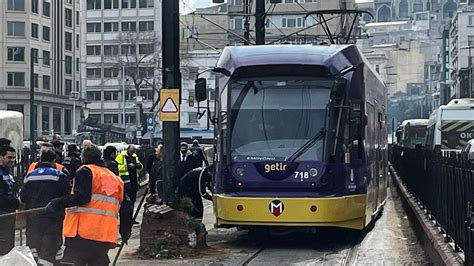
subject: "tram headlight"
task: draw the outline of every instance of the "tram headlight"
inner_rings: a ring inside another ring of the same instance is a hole
[[[318,170],[316,168],[312,168],[309,170],[309,174],[313,177],[317,176],[318,174]]]
[[[241,167],[239,167],[235,169],[235,174],[241,177],[244,176],[245,172],[245,169]]]

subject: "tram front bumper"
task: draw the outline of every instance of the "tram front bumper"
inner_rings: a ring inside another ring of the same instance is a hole
[[[245,197],[232,197],[220,195],[214,195],[214,200],[217,222],[217,226],[312,226],[330,226],[357,229],[363,229],[366,225],[366,202],[367,198],[366,194],[327,198],[267,198]]]

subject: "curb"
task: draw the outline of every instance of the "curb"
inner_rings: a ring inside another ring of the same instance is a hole
[[[407,190],[394,168],[390,165],[390,172],[393,180],[396,185],[398,191],[401,196],[402,204],[413,227],[422,244],[424,250],[435,265],[464,265],[463,259],[453,249],[449,244],[445,242],[444,237],[428,218],[425,212],[418,203],[416,203],[413,196]]]

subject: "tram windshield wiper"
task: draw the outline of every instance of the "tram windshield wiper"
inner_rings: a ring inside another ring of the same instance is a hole
[[[321,128],[319,132],[310,139],[307,141],[286,160],[287,161],[293,162],[302,155],[310,148],[322,139],[323,139],[326,134],[326,130],[325,128]]]

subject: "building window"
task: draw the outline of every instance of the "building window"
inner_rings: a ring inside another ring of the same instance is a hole
[[[118,9],[119,7],[119,1],[117,0],[104,0],[104,9]]]
[[[199,122],[198,123],[197,113],[193,112],[189,112],[188,115],[188,124],[198,124]]]
[[[73,89],[72,84],[72,80],[68,79],[65,79],[65,95],[67,96],[71,95],[72,89]]]
[[[25,54],[25,48],[23,47],[8,47],[7,50],[7,54],[8,61],[24,62]]]
[[[11,111],[15,111],[19,112],[23,114],[24,112],[24,105],[20,104],[7,104],[7,110]]]
[[[65,119],[64,120],[64,133],[67,134],[72,134],[72,111],[67,109],[65,109],[64,112]]]
[[[242,6],[243,5],[243,1],[245,0],[233,0],[232,3],[233,5],[238,6]]]
[[[76,81],[76,88],[75,88],[78,93],[80,90],[80,85],[79,81]]]
[[[118,124],[118,114],[104,114],[104,124]]]
[[[7,84],[8,86],[13,87],[24,87],[25,85],[25,73],[23,72],[8,72],[7,75],[7,80],[8,78]]]
[[[32,38],[37,38],[35,39],[39,38],[39,28],[38,24],[34,23],[32,23],[31,26],[31,34]]]
[[[134,114],[126,114],[126,123],[131,124],[135,124],[136,122],[136,115]]]
[[[282,18],[282,22],[281,23],[283,28],[300,28],[304,26],[303,24],[303,20],[302,18],[290,17],[284,17],[286,18]]]
[[[25,22],[13,21],[8,21],[7,24],[7,34],[8,36],[23,37],[25,36]]]
[[[235,17],[231,19],[231,29],[236,30],[242,30],[243,28],[243,23],[244,19],[241,17]]]
[[[153,54],[155,52],[154,49],[154,45],[152,44],[140,44],[139,47],[139,54],[145,54],[143,55],[149,54]]]
[[[43,51],[43,65],[49,66],[50,64],[50,52],[48,51]]]
[[[43,75],[43,89],[45,90],[49,90],[51,89],[50,84],[50,76],[46,75]]]
[[[118,72],[120,71],[116,68],[104,68],[104,78],[113,78],[118,77]]]
[[[76,72],[79,72],[80,70],[80,59],[78,58],[76,58]]]
[[[39,76],[38,74],[34,74],[33,77],[33,87],[35,88],[39,88]]]
[[[72,4],[73,2],[73,0],[65,0],[66,4]]]
[[[35,48],[31,48],[31,51],[34,62],[35,63],[37,64],[38,63],[39,53],[38,55],[39,50]]]
[[[104,25],[104,32],[118,32],[119,30],[119,23],[117,22],[105,22]]]
[[[34,13],[38,14],[39,12],[39,0],[32,0],[31,3],[31,9],[32,13]]]
[[[80,23],[80,15],[79,11],[76,11],[76,25],[79,25]]]
[[[117,45],[104,45],[104,55],[108,55],[109,56],[114,55],[118,55],[119,53],[119,46]]]
[[[100,10],[101,8],[101,0],[87,0],[87,10]]]
[[[60,108],[53,108],[53,128],[55,132],[61,132],[61,123],[62,119],[61,110]]]
[[[122,0],[122,8],[136,8],[136,0]]]
[[[90,101],[101,101],[101,92],[99,91],[88,91],[87,94],[87,100]]]
[[[43,1],[43,15],[47,17],[50,17],[50,3],[46,1]]]
[[[72,23],[73,19],[72,14],[72,10],[68,8],[66,8],[65,11],[65,25],[68,27],[72,27]]]
[[[100,56],[101,54],[101,46],[97,45],[93,45],[91,46],[87,46],[86,51],[87,49],[87,55],[91,55]]]
[[[43,106],[42,109],[42,127],[43,131],[49,131],[49,107]]]
[[[72,35],[73,37],[72,33],[68,32],[65,32],[65,49],[68,51],[72,51],[73,49],[73,44]]]
[[[144,97],[144,100],[153,100],[153,95],[154,97],[153,90],[141,90],[140,93],[140,95]]]
[[[65,58],[65,73],[68,74],[72,74],[72,57],[66,55]]]
[[[128,101],[133,100],[135,98],[136,94],[136,92],[134,91],[127,91],[125,96],[125,100]]]
[[[25,11],[25,4],[24,0],[8,0],[7,9],[9,11]]]
[[[97,32],[101,32],[101,23],[87,23],[87,31],[88,33]]]
[[[139,2],[139,8],[153,8],[154,6],[154,0],[138,0]]]
[[[132,22],[122,22],[122,31],[126,31],[124,32],[131,31],[136,31],[136,22],[134,21]]]
[[[50,27],[44,26],[43,27],[43,40],[46,41],[50,41]]]
[[[154,22],[152,21],[142,21],[140,22],[139,23],[139,31],[143,32],[146,31],[153,31],[154,29]]]
[[[79,49],[80,47],[80,38],[79,34],[76,34],[76,49]]]
[[[118,101],[119,99],[119,92],[117,91],[104,91],[104,101]]]
[[[122,45],[121,48],[121,54],[124,55],[132,55],[136,53],[136,46],[134,45]]]
[[[87,69],[86,74],[87,78],[101,78],[101,69],[99,68],[89,68],[91,69]]]

